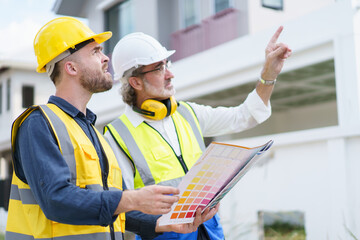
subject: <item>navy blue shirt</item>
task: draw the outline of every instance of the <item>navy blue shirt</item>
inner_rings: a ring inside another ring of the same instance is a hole
[[[70,171],[60,151],[54,136],[48,125],[47,121],[39,110],[35,110],[26,119],[19,128],[15,145],[14,160],[16,175],[23,181],[29,184],[35,198],[48,219],[63,223],[77,225],[100,225],[105,226],[110,224],[115,221],[116,217],[114,213],[122,196],[122,191],[110,191],[96,192],[91,190],[79,188],[70,182]],[[76,108],[65,100],[55,96],[50,96],[49,103],[55,104],[74,119],[81,127],[93,144],[98,154],[102,169],[104,169],[104,155],[101,149],[99,141],[95,132],[92,127],[95,123],[96,115],[87,109],[86,116]]]
[[[113,216],[122,196],[122,191],[109,191],[97,192],[86,189],[82,189],[70,183],[70,171],[60,151],[55,138],[49,126],[47,121],[39,110],[35,110],[28,116],[19,128],[15,144],[14,159],[15,172],[19,179],[30,185],[32,191],[37,202],[48,219],[66,224],[79,225],[99,225],[106,226],[114,222],[117,216]],[[106,164],[104,154],[100,145],[99,140],[92,126],[95,125],[96,115],[88,109],[86,111],[86,116],[80,111],[72,105],[63,99],[55,96],[51,96],[48,102],[56,105],[75,120],[83,130],[93,144],[97,152],[103,174]],[[134,232],[146,239],[151,239],[160,234],[155,233],[156,220],[161,216],[149,215],[136,211],[126,212],[126,229]],[[123,184],[124,189],[126,189],[124,182]]]

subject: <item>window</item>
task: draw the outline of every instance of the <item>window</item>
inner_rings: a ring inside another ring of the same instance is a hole
[[[283,10],[283,0],[262,0],[262,6],[266,8],[269,8],[277,10]]]
[[[186,28],[192,25],[196,24],[200,22],[199,15],[200,5],[200,1],[190,0],[183,0],[180,2],[181,6],[180,8],[182,12],[181,12],[183,28]]]
[[[6,94],[7,98],[6,96],[7,102],[6,101],[7,105],[6,109],[9,111],[10,109],[11,97],[10,99],[11,86],[11,82],[10,77],[7,81],[7,90],[6,92],[7,96]]]
[[[113,35],[109,40],[105,42],[105,49],[106,53],[111,53],[117,42],[124,36],[129,33],[133,32],[134,26],[132,15],[132,0],[128,0],[120,3],[112,7],[105,12],[105,25],[106,23],[105,29],[112,31]]]
[[[230,0],[215,0],[214,5],[215,3],[215,13],[219,12],[230,7]]]
[[[2,84],[0,84],[0,115],[2,112],[2,101],[3,103],[2,98]]]
[[[270,239],[291,239],[294,235],[299,240],[306,240],[306,235],[304,226],[305,224],[305,217],[303,212],[297,211],[284,212],[280,212],[258,211],[259,230],[261,231],[260,235],[264,237],[265,240]]]
[[[33,105],[34,103],[34,87],[32,86],[23,86],[22,89],[22,106],[23,108],[27,108]]]
[[[280,73],[277,79],[282,82],[281,88],[275,88],[272,94],[271,99],[272,115],[267,121],[256,127],[246,131],[216,138],[216,141],[224,141],[232,139],[241,139],[274,134],[335,126],[339,126],[335,73],[334,58],[330,60],[302,67],[288,72]],[[235,106],[236,104],[245,100],[249,92],[253,90],[254,86],[254,82],[244,84],[193,98],[188,99],[188,101],[210,105],[214,107],[223,106]],[[293,82],[296,78],[301,84],[295,86]]]

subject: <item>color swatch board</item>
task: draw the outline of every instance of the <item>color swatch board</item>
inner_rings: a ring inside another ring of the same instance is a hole
[[[273,142],[272,140],[261,146],[252,148],[213,142],[212,142],[199,159],[183,178],[178,187],[180,190],[180,198],[178,202],[173,205],[171,210],[168,214],[164,214],[160,219],[159,226],[165,225],[185,223],[189,223],[193,222],[197,208],[201,208],[203,212],[208,207],[212,208],[220,201],[256,162],[260,155],[271,147]]]

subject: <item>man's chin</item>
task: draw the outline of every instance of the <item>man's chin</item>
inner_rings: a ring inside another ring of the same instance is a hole
[[[112,89],[113,85],[113,82],[110,83],[105,85],[100,88],[96,89],[94,89],[96,90],[92,92],[94,93],[98,93],[105,92],[111,89]]]
[[[167,90],[165,93],[167,95],[167,99],[168,98],[172,96],[175,95],[176,91],[173,87],[172,88]]]

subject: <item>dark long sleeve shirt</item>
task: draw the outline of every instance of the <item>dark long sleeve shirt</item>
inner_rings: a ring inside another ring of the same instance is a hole
[[[29,184],[34,196],[47,218],[61,223],[77,225],[100,225],[105,226],[110,224],[115,221],[116,217],[114,213],[122,197],[122,191],[110,191],[96,192],[86,189],[82,189],[70,183],[70,171],[60,151],[55,138],[48,125],[47,121],[39,110],[34,110],[22,124],[18,131],[15,146],[14,161],[16,174],[23,181]],[[102,152],[99,140],[92,126],[96,120],[96,115],[88,109],[85,115],[72,105],[63,99],[55,96],[51,96],[48,102],[56,105],[73,118],[79,125],[94,145],[98,155],[102,171],[104,172],[104,153]],[[136,211],[126,213],[126,229],[134,232],[142,236],[152,238],[158,235],[155,231],[155,226],[154,224],[159,216],[149,215]],[[126,189],[125,183],[123,188]]]
[[[86,189],[81,189],[70,182],[70,171],[60,151],[55,138],[48,125],[47,121],[39,110],[34,110],[23,123],[19,129],[15,145],[14,159],[16,175],[23,181],[29,184],[34,196],[36,200],[47,217],[52,220],[63,223],[77,225],[108,225],[115,221],[116,217],[114,213],[122,196],[122,191],[118,191],[114,192],[110,191],[97,192]],[[95,123],[96,115],[87,109],[86,116],[81,112],[65,100],[51,95],[49,102],[55,104],[72,117],[79,125],[90,139],[94,146],[99,157],[101,168],[104,169],[104,154],[101,149],[99,141],[95,132],[92,126]]]

